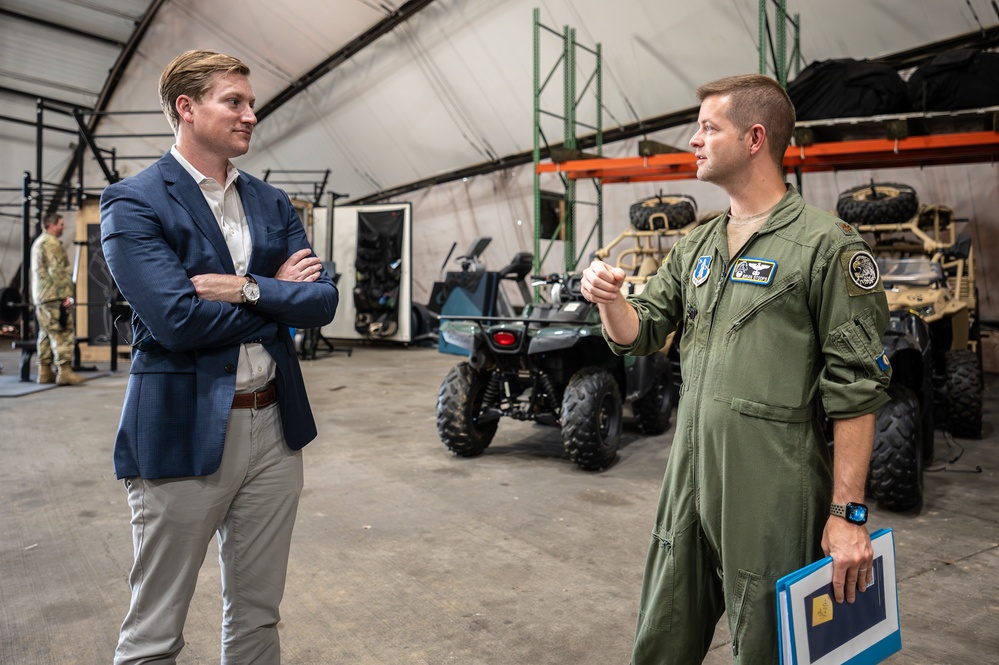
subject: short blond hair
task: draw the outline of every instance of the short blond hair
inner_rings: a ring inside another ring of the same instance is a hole
[[[784,88],[773,78],[757,74],[750,74],[727,77],[703,85],[697,89],[698,100],[702,102],[710,96],[730,96],[727,116],[743,134],[757,123],[766,128],[770,154],[780,168],[785,153],[790,144],[796,118],[793,103]]]
[[[216,73],[230,74],[234,73],[249,77],[250,71],[249,67],[235,57],[209,50],[199,49],[185,52],[176,58],[165,68],[160,77],[158,87],[161,106],[174,132],[177,132],[180,120],[176,105],[177,99],[182,95],[186,95],[197,101],[201,101],[204,95],[214,83],[214,77]]]

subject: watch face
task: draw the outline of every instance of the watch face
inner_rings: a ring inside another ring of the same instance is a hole
[[[866,506],[862,504],[849,503],[847,506],[847,514],[846,516],[849,521],[859,524],[865,524],[868,518],[868,511]]]
[[[259,287],[257,283],[248,282],[243,287],[243,293],[244,297],[248,302],[255,303],[259,298]]]

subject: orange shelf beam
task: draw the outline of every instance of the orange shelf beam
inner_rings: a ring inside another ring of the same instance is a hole
[[[782,162],[788,171],[799,168],[805,172],[894,167],[914,167],[963,163],[999,161],[999,132],[984,131],[909,137],[902,139],[880,139],[819,143],[808,146],[790,146]],[[538,164],[537,173],[562,173],[573,179],[597,179],[609,183],[689,179],[696,177],[696,165],[693,153],[674,153],[642,157],[608,158],[567,161],[559,164],[548,162]]]

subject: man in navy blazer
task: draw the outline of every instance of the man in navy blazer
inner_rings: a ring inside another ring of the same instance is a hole
[[[236,169],[229,160],[246,153],[256,121],[248,67],[233,57],[200,50],[184,53],[167,66],[160,79],[160,100],[178,138],[171,151],[145,171],[108,187],[102,195],[102,246],[114,279],[133,311],[133,347],[130,375],[114,450],[115,473],[126,485],[131,510],[135,557],[130,577],[131,605],[120,632],[114,663],[174,662],[184,645],[183,628],[199,571],[212,537],[218,535],[223,585],[222,662],[279,663],[278,608],[284,589],[291,535],[303,481],[301,450],[317,433],[289,328],[318,328],[332,321],[338,300],[338,291],[308,243],[302,224],[285,193]]]

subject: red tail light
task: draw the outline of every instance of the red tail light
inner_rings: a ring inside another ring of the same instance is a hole
[[[495,344],[502,347],[509,347],[515,345],[517,342],[517,335],[507,331],[497,331],[492,334],[492,338]]]

